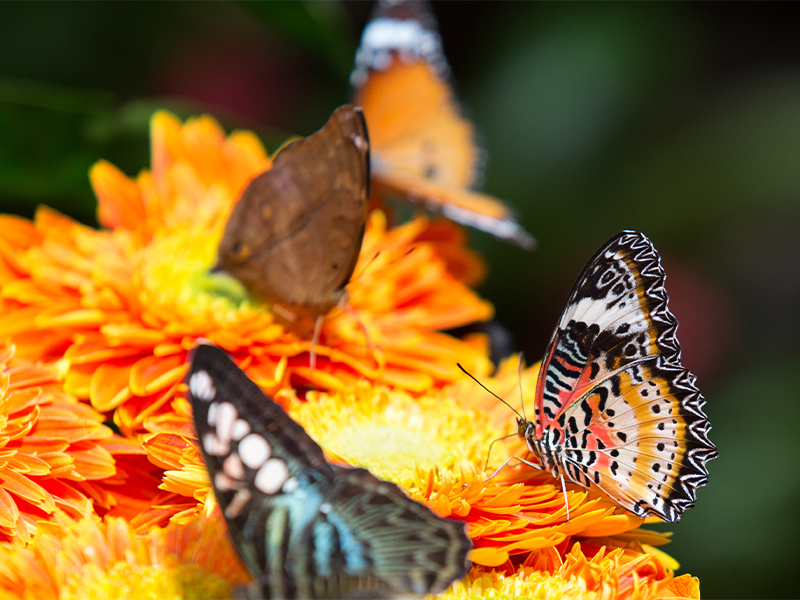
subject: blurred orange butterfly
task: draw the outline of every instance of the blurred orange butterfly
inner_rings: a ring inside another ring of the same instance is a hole
[[[528,249],[534,248],[535,240],[516,220],[510,207],[493,197],[470,190],[480,171],[481,151],[476,143],[474,125],[464,117],[450,84],[449,67],[443,54],[435,18],[426,4],[417,0],[397,1],[381,0],[364,30],[351,78],[354,89],[354,104],[362,106],[369,130],[372,158],[371,162],[373,194],[380,200],[395,197],[415,203],[455,221],[489,233]]]

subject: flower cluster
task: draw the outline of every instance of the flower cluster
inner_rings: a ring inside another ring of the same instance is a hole
[[[152,165],[132,180],[107,162],[99,162],[90,173],[103,229],[92,229],[44,207],[32,221],[6,215],[0,220],[0,398],[0,597],[216,597],[249,580],[226,537],[202,460],[182,384],[187,352],[201,337],[221,347],[323,447],[329,460],[368,468],[377,476],[394,482],[443,517],[464,521],[474,545],[470,575],[446,593],[451,597],[520,596],[586,598],[699,597],[696,579],[673,576],[678,564],[655,547],[667,543],[667,536],[639,528],[644,522],[607,499],[573,485],[567,490],[570,521],[560,487],[549,474],[513,464],[487,480],[507,456],[524,451],[517,437],[495,445],[491,458],[486,455],[492,441],[515,432],[510,411],[457,371],[457,360],[511,404],[533,397],[539,366],[521,369],[516,356],[504,362],[493,375],[484,336],[453,337],[444,331],[492,317],[492,306],[470,289],[485,273],[484,263],[466,247],[464,232],[453,224],[418,217],[392,228],[380,210],[370,214],[359,260],[347,291],[347,310],[337,307],[326,316],[316,348],[317,367],[310,369],[311,340],[286,327],[230,277],[209,273],[227,215],[247,180],[271,165],[259,140],[248,131],[226,135],[210,116],[182,122],[162,111],[152,119]]]

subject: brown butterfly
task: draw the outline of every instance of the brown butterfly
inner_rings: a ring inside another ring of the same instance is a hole
[[[483,155],[476,142],[474,125],[464,117],[451,85],[449,67],[443,54],[436,22],[426,3],[417,0],[399,1],[381,0],[364,30],[351,79],[354,90],[354,103],[362,107],[370,129],[372,153],[373,191],[379,200],[394,197],[419,204],[452,220],[484,231],[528,249],[534,248],[535,240],[515,219],[512,209],[496,198],[470,190],[478,177]]]
[[[329,312],[340,300],[355,267],[361,246],[366,221],[369,192],[369,139],[363,114],[359,108],[347,104],[337,109],[323,128],[308,137],[291,142],[276,155],[270,169],[257,176],[247,185],[228,220],[218,251],[216,271],[224,271],[239,279],[255,297],[272,305],[278,315],[291,322],[300,317],[317,318]]]

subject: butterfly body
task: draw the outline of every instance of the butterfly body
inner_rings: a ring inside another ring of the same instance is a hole
[[[364,469],[351,469],[328,463],[319,447],[296,422],[268,397],[218,348],[202,344],[193,351],[191,368],[187,378],[197,433],[215,493],[238,552],[256,579],[252,592],[266,598],[370,598],[403,595],[417,596],[439,592],[466,573],[466,555],[471,545],[462,524],[440,518],[424,506],[409,499],[396,485],[380,480]]]
[[[218,251],[216,270],[228,272],[242,282],[252,294],[261,300],[282,307],[284,313],[314,317],[325,314],[339,302],[355,267],[365,229],[369,188],[369,140],[365,122],[360,109],[347,105],[337,109],[323,128],[310,136],[290,143],[277,154],[270,169],[256,176],[243,191],[228,220]]]
[[[697,488],[707,483],[706,462],[718,455],[707,436],[710,425],[702,409],[705,401],[695,384],[695,377],[680,363],[680,346],[676,337],[677,321],[669,310],[660,259],[651,242],[643,234],[627,231],[612,238],[587,265],[575,285],[543,359],[535,397],[535,422],[518,419],[518,434],[544,469],[573,483],[600,490],[637,515],[655,515],[668,522],[678,521],[684,511],[694,505]]]

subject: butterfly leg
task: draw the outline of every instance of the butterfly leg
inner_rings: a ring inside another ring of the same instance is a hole
[[[518,435],[516,432],[493,440],[490,445],[487,453],[487,457],[485,463],[484,471],[488,469],[488,465],[492,448],[495,443],[509,438],[517,436]]]
[[[561,481],[562,489],[563,493],[566,512],[566,521],[569,522],[570,520],[569,510],[569,506],[567,498],[567,493],[564,475],[562,473],[559,477]]]
[[[376,364],[376,374],[381,373],[385,365],[385,356],[378,346],[373,343],[366,326],[359,316],[356,310],[349,306],[349,291],[346,290],[336,307],[341,311],[334,316],[328,315],[331,320],[338,318],[343,314],[348,314],[355,320],[365,338],[365,344]]]
[[[377,370],[381,371],[385,365],[385,358],[382,352],[372,341],[365,324],[363,322],[358,316],[357,312],[352,307],[346,306],[345,311],[353,317],[360,328],[364,336],[366,346],[375,361],[377,366]]]
[[[320,336],[321,328],[323,320],[323,315],[319,315],[316,319],[313,333],[311,342],[309,363],[310,369],[312,372],[315,370],[316,362],[316,353],[315,349],[318,344]]]
[[[538,464],[530,462],[522,458],[513,455],[507,459],[490,476],[484,480],[484,483],[487,482],[497,476],[502,469],[505,468],[512,459],[516,459],[520,462],[537,470],[543,470],[542,466]]]

